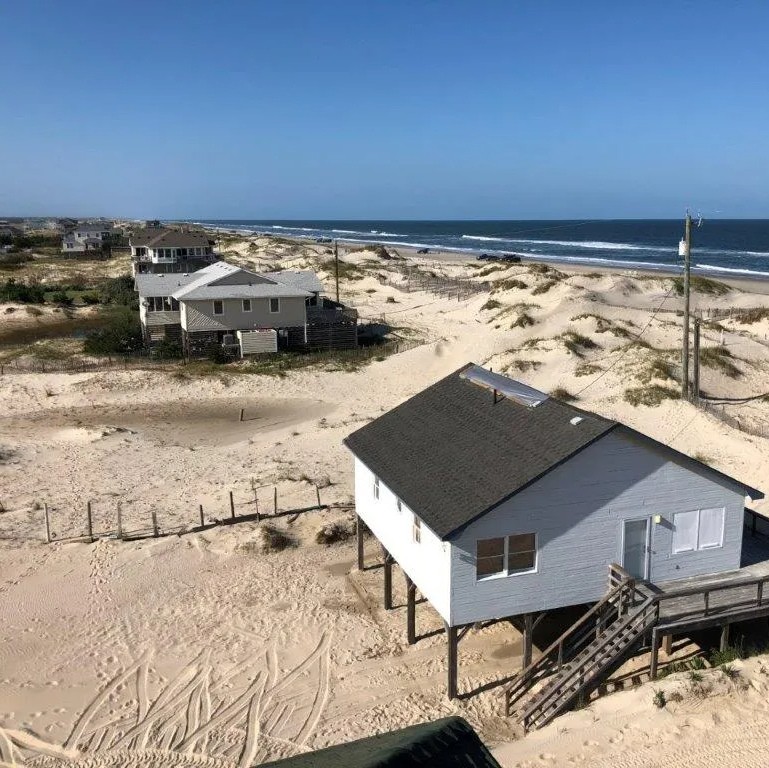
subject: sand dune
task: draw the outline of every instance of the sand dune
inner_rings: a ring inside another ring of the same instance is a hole
[[[351,430],[471,360],[508,372],[548,392],[559,386],[577,397],[576,404],[622,420],[759,488],[766,484],[769,442],[762,436],[742,432],[676,398],[673,377],[680,341],[679,301],[669,279],[628,273],[538,272],[523,264],[495,270],[454,260],[411,259],[419,268],[491,282],[491,291],[460,301],[413,290],[390,263],[362,250],[345,256],[359,271],[342,283],[342,298],[423,345],[352,371],[309,369],[290,371],[283,377],[221,374],[186,378],[158,371],[113,371],[85,374],[17,374],[0,377],[0,635],[0,761],[46,765],[246,765],[457,712],[470,719],[507,765],[654,765],[757,764],[766,716],[766,689],[760,660],[745,663],[746,691],[725,678],[700,697],[673,676],[654,687],[680,688],[682,699],[659,710],[652,705],[652,686],[611,695],[520,741],[517,725],[503,716],[499,687],[452,704],[445,701],[445,644],[438,617],[426,605],[418,608],[419,631],[432,635],[412,647],[406,646],[404,609],[383,611],[379,572],[351,573],[355,548],[348,542],[329,547],[315,543],[315,531],[328,520],[346,520],[353,490],[351,460],[340,442]],[[330,510],[276,523],[296,544],[279,553],[258,552],[255,523],[153,540],[118,542],[105,537],[92,544],[61,541],[84,532],[86,501],[92,501],[97,535],[114,531],[118,501],[127,527],[146,528],[153,510],[164,530],[182,531],[197,520],[199,503],[210,517],[228,515],[230,490],[241,512],[253,510],[254,487],[266,512],[277,488],[281,509],[314,504],[317,485]],[[750,394],[766,391],[769,354],[765,323],[741,324],[726,319],[703,327],[703,347],[726,347],[702,369],[703,388],[713,393]],[[471,632],[460,647],[460,685],[467,691],[498,682],[520,667],[519,637],[505,624]],[[259,239],[232,244],[233,254],[251,264],[322,268],[328,257],[319,246],[288,246]],[[694,299],[701,308],[764,305],[767,296],[743,290]],[[739,409],[739,416],[754,432],[769,424],[769,404],[760,401]],[[628,390],[662,391],[657,405],[632,405]],[[56,543],[45,545],[42,503],[49,504]],[[378,554],[372,542],[366,553],[373,563]],[[730,745],[743,718],[742,738]],[[330,272],[321,272],[331,293]]]

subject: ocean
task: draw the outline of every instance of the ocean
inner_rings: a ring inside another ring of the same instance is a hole
[[[328,238],[351,243],[375,242],[387,245],[437,249],[472,255],[497,252],[510,253],[545,261],[572,262],[576,264],[657,270],[672,270],[681,264],[678,254],[678,244],[684,233],[684,220],[498,221],[385,221],[199,220],[193,223],[214,227],[295,237]],[[760,278],[769,277],[769,220],[736,220],[715,219],[692,223],[692,268],[701,274],[739,275]]]

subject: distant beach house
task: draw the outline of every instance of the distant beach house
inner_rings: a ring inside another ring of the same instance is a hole
[[[111,223],[105,222],[97,222],[93,223],[79,223],[68,233],[64,235],[62,242],[62,253],[80,253],[88,251],[101,251],[106,245],[111,245],[119,234],[113,227]]]
[[[316,275],[308,271],[281,271],[264,274],[253,272],[221,261],[192,273],[140,273],[135,276],[135,284],[140,297],[140,318],[146,342],[152,344],[164,339],[179,342],[188,357],[206,357],[222,347],[235,356],[276,351],[280,349],[349,348],[357,345],[357,314],[322,297],[323,287]]]
[[[762,498],[764,494],[620,423],[569,405],[516,381],[469,364],[349,435],[344,442],[354,455],[356,513],[384,547],[386,567],[399,564],[409,584],[409,639],[413,642],[413,590],[418,589],[445,621],[450,641],[449,693],[456,696],[456,630],[487,620],[518,617],[525,631],[524,665],[531,661],[532,618],[540,612],[599,601],[606,593],[608,567],[616,562],[634,579],[657,583],[740,569],[745,497]]]
[[[215,242],[204,232],[192,231],[163,227],[153,221],[151,226],[133,232],[129,238],[131,253],[133,274],[158,273],[178,273],[193,272],[216,262],[219,258],[213,247]]]

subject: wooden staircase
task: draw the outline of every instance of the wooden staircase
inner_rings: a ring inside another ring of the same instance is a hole
[[[576,702],[590,694],[638,647],[659,619],[659,606],[654,596],[645,594],[630,575],[618,566],[612,565],[609,570],[609,591],[593,608],[568,629],[532,664],[520,673],[505,689],[506,710],[508,715],[516,715],[526,731],[544,726]]]

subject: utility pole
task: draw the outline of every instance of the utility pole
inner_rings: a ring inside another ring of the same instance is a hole
[[[337,240],[334,240],[334,248],[335,270],[335,278],[336,298],[336,302],[338,305],[340,301],[339,288],[339,269],[338,248],[338,244]]]
[[[682,399],[689,399],[689,323],[690,301],[690,277],[691,233],[691,216],[687,208],[685,223],[684,256],[684,302],[682,368],[682,389],[681,393]]]
[[[700,318],[698,314],[694,319],[694,331],[693,366],[694,364],[693,376],[692,399],[695,404],[699,404],[700,384]]]

